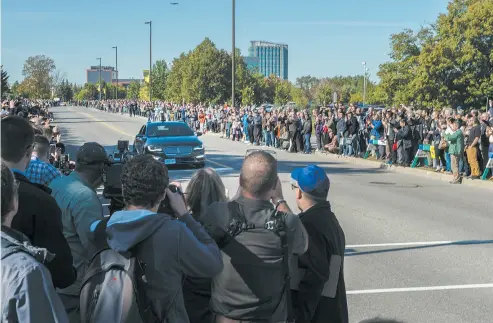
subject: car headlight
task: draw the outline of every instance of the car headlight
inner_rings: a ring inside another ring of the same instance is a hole
[[[147,146],[147,149],[151,152],[160,152],[164,149],[161,147],[155,146],[149,145],[151,146]]]
[[[199,146],[194,147],[194,151],[204,150],[202,149],[204,149],[204,145],[202,144]]]

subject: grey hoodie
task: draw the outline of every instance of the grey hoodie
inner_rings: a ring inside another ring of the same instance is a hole
[[[148,298],[152,301],[154,309],[161,320],[171,323],[188,323],[189,321],[184,304],[182,291],[183,279],[186,275],[194,277],[212,278],[221,272],[223,268],[222,255],[215,242],[210,237],[199,223],[194,220],[192,216],[188,214],[176,220],[166,214],[156,214],[147,210],[135,210],[133,211],[120,211],[113,214],[107,224],[108,245],[115,251],[122,252],[132,249],[140,260],[146,263],[146,276],[150,289],[146,291]]]
[[[23,322],[64,323],[69,321],[62,303],[55,291],[50,273],[43,263],[53,260],[54,256],[45,249],[32,246],[23,234],[15,230],[2,225],[1,234],[1,260],[1,302],[2,310],[0,322]]]

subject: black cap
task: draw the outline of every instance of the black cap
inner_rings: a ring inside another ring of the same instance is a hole
[[[108,157],[106,152],[103,146],[98,143],[94,142],[88,142],[79,148],[76,159],[77,163],[86,165],[103,163],[108,161]]]

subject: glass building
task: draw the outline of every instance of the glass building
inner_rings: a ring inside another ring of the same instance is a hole
[[[114,68],[115,67],[107,66],[102,66],[101,69],[101,80],[102,80],[107,83],[113,83],[113,81],[116,81],[116,72]],[[95,66],[91,66],[89,70],[88,68],[86,71],[86,83],[97,84],[99,81],[99,65]]]
[[[252,62],[250,65],[256,67],[264,76],[269,77],[270,75],[274,75],[282,79],[287,80],[288,78],[288,46],[289,45],[262,41],[251,41],[251,45],[249,49],[249,57],[245,58],[248,67],[250,62]],[[257,61],[254,60],[256,57]]]

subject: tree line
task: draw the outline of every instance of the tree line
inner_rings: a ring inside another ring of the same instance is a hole
[[[493,1],[477,0],[454,0],[449,3],[446,13],[440,15],[434,23],[417,31],[407,29],[390,37],[391,50],[390,61],[380,65],[378,73],[379,83],[367,80],[366,103],[371,104],[429,106],[440,108],[444,106],[465,106],[480,107],[488,96],[493,97],[493,7]],[[170,64],[163,60],[156,60],[152,70],[152,99],[177,102],[218,104],[231,103],[231,53],[217,48],[211,40],[207,38],[189,53],[183,53]],[[339,102],[363,102],[363,86],[365,75],[318,78],[309,75],[297,78],[294,83],[273,76],[266,77],[257,71],[247,69],[240,52],[236,49],[236,105],[247,105],[267,103],[282,104],[293,101],[299,106],[331,104],[335,93]],[[35,56],[27,59],[23,69],[24,80],[11,86],[9,91],[26,96],[44,98],[51,97],[50,89],[55,89],[55,95],[65,100],[90,100],[99,98],[99,84],[86,84],[82,86],[70,83],[60,74],[51,58],[44,56]],[[126,88],[120,85],[118,89],[118,98],[149,100],[149,84],[135,81]],[[101,96],[106,99],[115,99],[117,86],[101,82]],[[2,94],[4,91],[4,73],[2,69]]]

